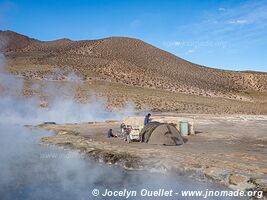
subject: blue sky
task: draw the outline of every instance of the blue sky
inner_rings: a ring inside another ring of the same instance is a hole
[[[195,63],[207,66],[225,69],[267,71],[267,1],[256,0],[244,1],[237,0],[233,1],[199,0],[186,0],[188,1],[177,0],[162,1],[152,0],[71,0],[0,0],[0,30],[12,30],[28,36],[42,40],[52,40],[62,38],[69,38],[73,40],[90,39],[95,39],[113,36],[122,36],[138,38],[185,59]]]

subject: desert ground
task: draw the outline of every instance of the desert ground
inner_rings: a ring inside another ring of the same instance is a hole
[[[252,100],[250,101],[243,101],[232,99],[217,97],[211,98],[202,96],[179,93],[175,93],[163,90],[152,88],[143,88],[105,81],[99,80],[95,80],[78,82],[60,81],[36,80],[24,80],[23,91],[24,95],[29,97],[37,95],[47,104],[49,98],[49,94],[47,94],[47,88],[51,88],[50,94],[59,94],[65,91],[65,95],[73,95],[75,100],[81,103],[85,103],[99,99],[104,99],[107,109],[111,110],[122,109],[130,105],[136,110],[141,111],[166,112],[192,113],[207,114],[250,114],[254,115],[259,114],[263,115],[267,113],[267,92],[253,93],[249,96]]]
[[[194,127],[196,134],[192,135],[186,136],[184,145],[174,146],[149,145],[145,143],[134,142],[129,144],[124,141],[120,138],[107,138],[106,133],[110,127],[118,134],[120,122],[113,121],[103,122],[93,122],[77,124],[40,125],[39,127],[54,131],[54,135],[42,139],[42,143],[62,145],[69,148],[77,149],[95,159],[99,161],[111,164],[117,164],[129,169],[138,169],[167,172],[174,171],[180,174],[184,174],[205,180],[213,180],[234,189],[266,188],[267,180],[267,158],[266,154],[267,138],[266,132],[267,128],[267,116],[245,115],[222,115],[200,114],[155,113],[154,115],[192,118],[194,122]]]

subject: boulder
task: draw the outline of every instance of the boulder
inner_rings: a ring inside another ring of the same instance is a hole
[[[235,174],[237,175],[233,175],[233,174],[229,176],[229,184],[235,185],[239,185],[243,183],[247,183],[248,179],[249,180],[246,176]]]

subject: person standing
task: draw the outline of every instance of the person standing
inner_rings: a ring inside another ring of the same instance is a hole
[[[144,125],[147,125],[150,121],[151,114],[149,113],[145,116],[144,121]]]

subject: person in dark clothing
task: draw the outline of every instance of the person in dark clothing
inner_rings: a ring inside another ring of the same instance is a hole
[[[144,121],[144,125],[146,125],[150,122],[150,118],[151,114],[149,113],[145,116]]]
[[[108,138],[115,137],[113,134],[112,129],[108,129],[110,130],[108,131],[107,136]]]

